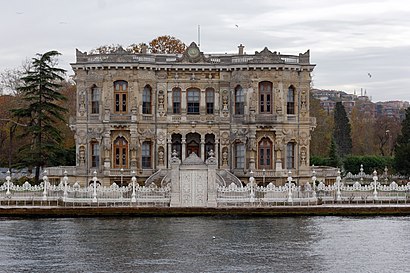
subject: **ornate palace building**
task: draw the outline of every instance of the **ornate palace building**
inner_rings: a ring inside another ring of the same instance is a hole
[[[177,157],[183,162],[193,152],[204,162],[211,154],[218,170],[232,173],[244,183],[248,181],[251,170],[258,184],[273,182],[278,185],[285,183],[290,170],[295,181],[308,180],[311,175],[309,163],[309,147],[311,132],[315,126],[315,119],[309,116],[309,93],[314,65],[310,63],[309,51],[298,55],[285,55],[265,49],[252,55],[244,53],[244,47],[240,44],[238,54],[204,54],[194,42],[181,54],[149,54],[144,47],[141,54],[131,54],[121,49],[112,54],[88,54],[76,50],[76,62],[72,64],[77,85],[77,114],[71,125],[76,139],[77,165],[73,172],[79,182],[87,183],[95,170],[102,184],[108,185],[113,182],[128,184],[134,170],[140,184],[157,173],[157,180],[163,178],[171,168],[172,160]]]

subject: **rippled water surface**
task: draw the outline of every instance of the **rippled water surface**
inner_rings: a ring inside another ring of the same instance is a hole
[[[343,218],[337,217],[277,218],[221,218],[197,217],[195,218],[112,218],[52,219],[0,219],[0,272],[410,272],[410,217]]]

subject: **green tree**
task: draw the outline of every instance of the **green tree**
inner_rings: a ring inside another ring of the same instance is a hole
[[[43,54],[37,54],[37,57],[32,59],[32,67],[21,79],[24,85],[18,88],[25,103],[19,108],[11,110],[14,116],[23,120],[27,126],[22,135],[31,137],[31,143],[20,148],[20,157],[19,166],[35,167],[35,181],[39,182],[40,169],[48,164],[50,159],[59,150],[62,139],[60,132],[54,124],[58,121],[63,121],[66,109],[57,103],[67,99],[58,91],[61,87],[61,83],[64,79],[63,76],[66,70],[55,67],[56,61],[56,57],[61,54],[56,51],[50,51]]]
[[[395,147],[395,155],[394,164],[395,170],[399,173],[403,175],[410,175],[410,118],[410,107],[406,109],[405,118],[402,123],[401,134],[397,137],[397,141]]]
[[[341,160],[338,154],[337,143],[336,145],[335,141],[333,137],[331,140],[329,151],[329,156],[328,165],[334,167],[341,167]]]
[[[347,155],[351,154],[352,149],[351,128],[345,109],[341,102],[337,102],[335,107],[334,114],[334,125],[333,136],[339,156],[343,158]]]
[[[310,95],[310,100],[309,104],[310,116],[315,117],[316,119],[316,127],[312,134],[310,146],[310,154],[314,157],[318,156],[323,157],[328,156],[332,136],[333,126],[333,116],[325,111],[320,104],[319,100]]]

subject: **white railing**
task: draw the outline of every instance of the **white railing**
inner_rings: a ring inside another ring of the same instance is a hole
[[[131,177],[132,182],[127,186],[121,187],[114,183],[108,187],[99,185],[97,177],[94,175],[93,179],[94,183],[87,187],[81,187],[77,181],[72,185],[68,185],[67,171],[59,185],[50,185],[47,175],[43,175],[43,182],[39,185],[32,185],[27,182],[20,186],[12,184],[10,174],[6,178],[6,182],[0,186],[0,205],[31,204],[42,202],[40,205],[45,205],[44,201],[56,203],[58,205],[60,201],[63,205],[94,204],[99,205],[104,204],[123,204],[153,206],[169,206],[170,200],[170,186],[161,188],[155,186],[151,187],[139,186],[136,182],[136,176]]]
[[[323,181],[317,183],[315,174],[313,170],[311,181],[307,181],[300,185],[295,184],[289,171],[286,185],[277,186],[270,182],[266,187],[256,185],[252,170],[247,186],[238,185],[232,182],[229,186],[217,186],[217,203],[219,207],[234,206],[263,206],[286,205],[348,204],[369,203],[377,204],[390,203],[397,203],[406,204],[410,199],[410,183],[399,185],[394,181],[387,185],[383,185],[379,182],[376,170],[373,174],[371,184],[365,185],[356,180],[351,186],[343,183],[339,171],[335,183],[331,185],[325,185]],[[86,204],[91,205],[104,205],[157,206],[166,207],[170,205],[170,184],[164,187],[159,187],[154,184],[147,186],[139,186],[136,182],[136,178],[134,173],[129,186],[120,187],[114,183],[108,187],[99,185],[95,172],[89,187],[81,187],[77,181],[70,186],[66,171],[59,185],[51,185],[45,172],[42,184],[33,186],[26,182],[20,186],[12,183],[9,173],[6,178],[6,182],[0,186],[0,205],[15,205],[19,204],[30,205],[66,205],[73,206]]]

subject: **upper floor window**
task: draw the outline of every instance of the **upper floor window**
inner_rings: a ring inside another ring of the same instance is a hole
[[[242,87],[241,86],[237,86],[235,89],[235,114],[238,115],[243,115],[244,113],[244,104],[245,100],[244,91]]]
[[[242,143],[237,143],[235,146],[235,168],[240,169],[246,168],[245,167],[245,145]]]
[[[294,169],[295,167],[295,143],[293,142],[289,142],[286,147],[286,165],[287,169]]]
[[[100,88],[94,85],[91,89],[91,113],[94,114],[98,114],[99,112],[100,93]]]
[[[295,114],[295,90],[293,86],[291,86],[288,88],[287,99],[287,114]]]
[[[174,88],[172,91],[172,95],[173,109],[173,113],[176,114],[180,114],[181,112],[181,89],[179,88]]]
[[[207,88],[206,91],[206,108],[207,114],[214,114],[214,109],[215,93],[213,88]]]
[[[148,85],[144,87],[143,92],[143,96],[142,101],[143,105],[142,106],[142,113],[145,114],[151,114],[151,87]]]
[[[126,113],[127,111],[127,98],[128,88],[128,84],[126,81],[120,80],[114,82],[114,87],[115,107],[115,113]]]
[[[272,83],[267,81],[265,81],[259,83],[259,97],[260,113],[271,113],[272,111],[271,107],[272,103]]]
[[[199,114],[200,112],[200,91],[199,89],[191,88],[187,90],[187,113],[190,114]]]
[[[147,169],[147,168],[151,168],[151,142],[149,141],[144,141],[142,144],[142,149],[141,147],[142,155],[142,168]]]
[[[259,168],[267,169],[271,169],[272,155],[272,145],[271,141],[267,138],[263,138],[259,143]]]

